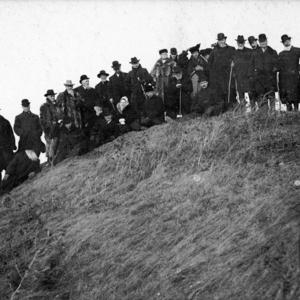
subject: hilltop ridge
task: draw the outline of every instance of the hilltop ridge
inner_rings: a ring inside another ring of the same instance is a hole
[[[260,113],[246,116],[235,113],[228,113],[221,116],[208,119],[200,118],[193,119],[185,118],[180,121],[153,127],[145,132],[130,132],[84,156],[68,159],[51,169],[45,170],[35,178],[15,189],[9,197],[3,197],[0,212],[0,299],[11,299],[14,290],[20,289],[13,299],[131,299],[167,299],[171,300],[196,299],[296,299],[300,298],[298,245],[300,202],[299,189],[294,186],[294,181],[300,178],[300,119],[297,113],[267,115]]]

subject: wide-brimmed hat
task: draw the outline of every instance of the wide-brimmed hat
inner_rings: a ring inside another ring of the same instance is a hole
[[[265,42],[267,39],[266,34],[262,33],[263,34],[259,34],[258,38],[259,42]]]
[[[114,68],[118,68],[122,65],[117,61],[114,61],[113,60],[112,65],[113,70]]]
[[[248,39],[249,44],[251,45],[253,42],[259,40],[253,36],[249,36]]]
[[[57,94],[55,93],[54,93],[53,89],[48,89],[50,90],[47,90],[46,94],[44,94],[45,97],[50,96],[54,96]]]
[[[236,41],[241,44],[242,44],[247,40],[245,40],[243,35],[238,35]]]
[[[80,78],[79,82],[81,83],[83,80],[91,79],[86,75],[81,75]]]
[[[199,52],[200,44],[200,43],[196,45],[192,47],[191,46],[188,50],[192,53],[197,52]]]
[[[105,70],[101,70],[98,74],[97,76],[99,79],[102,75],[106,76],[110,76],[109,75]]]
[[[140,60],[135,57],[134,57],[132,58],[131,59],[130,64],[135,64],[139,63]]]
[[[28,107],[30,104],[30,103],[28,99],[24,99],[21,101],[21,105],[24,107]]]
[[[72,80],[65,80],[67,81],[63,84],[66,86],[74,86],[74,83],[73,85]]]
[[[166,53],[168,53],[168,50],[166,49],[161,49],[160,51],[159,49],[159,54]]]
[[[291,40],[291,37],[286,34],[285,34],[281,36],[281,42],[283,43],[288,40]]]
[[[219,41],[225,39],[227,39],[227,35],[226,37],[224,33],[218,33],[217,36],[217,40]]]

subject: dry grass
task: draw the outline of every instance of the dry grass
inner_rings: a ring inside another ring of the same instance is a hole
[[[299,114],[274,115],[270,116],[259,114],[246,117],[235,113],[209,119],[188,119],[152,128],[145,132],[127,134],[83,157],[70,159],[50,170],[46,170],[36,178],[13,191],[10,199],[3,199],[0,214],[0,289],[1,299],[9,299],[20,282],[35,254],[39,252],[15,299],[80,299],[84,300],[103,299],[167,299],[171,300],[196,299],[258,299],[299,299],[299,232],[300,202],[299,189],[293,186],[293,181],[300,178],[300,123]]]

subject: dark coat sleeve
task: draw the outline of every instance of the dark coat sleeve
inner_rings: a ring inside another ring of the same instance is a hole
[[[36,132],[40,137],[42,135],[43,131],[41,125],[40,119],[36,114],[35,118]]]
[[[9,122],[7,122],[6,130],[7,136],[8,145],[8,149],[13,150],[17,149],[16,148],[15,141],[15,137],[11,126]]]
[[[40,120],[42,128],[46,135],[50,134],[51,130],[51,129],[53,125],[51,121],[51,115],[49,110],[47,106],[45,104],[40,107]]]
[[[17,173],[17,167],[20,162],[20,155],[19,153],[14,156],[14,157],[8,165],[6,169],[6,174],[10,175],[11,176],[16,175]]]
[[[23,132],[21,125],[21,122],[19,117],[18,115],[15,119],[14,126],[14,130],[16,134],[16,135],[21,136]]]

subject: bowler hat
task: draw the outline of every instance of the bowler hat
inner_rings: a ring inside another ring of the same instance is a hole
[[[45,97],[50,96],[54,96],[57,94],[55,93],[54,93],[53,89],[49,89],[49,91],[48,89],[45,95],[44,94]]]
[[[200,43],[196,45],[192,47],[191,46],[188,50],[192,53],[197,52],[199,52],[200,44]]]
[[[28,107],[30,104],[30,103],[28,99],[24,99],[21,101],[21,105],[24,107]]]
[[[177,49],[174,47],[170,49],[170,54],[173,55],[177,55],[178,53],[177,54]]]
[[[265,42],[267,39],[266,35],[263,33],[264,34],[259,34],[258,38],[259,42]]]
[[[217,40],[219,41],[225,39],[227,39],[227,35],[226,37],[224,33],[218,33],[217,36]]]
[[[238,35],[237,39],[235,40],[239,43],[242,44],[247,40],[245,40],[243,35]]]
[[[97,76],[99,79],[102,75],[109,76],[108,72],[107,74],[105,70],[101,70]]]
[[[147,82],[149,83],[145,83],[144,88],[145,92],[149,92],[154,91],[154,87],[151,82]]]
[[[65,80],[67,81],[63,84],[66,86],[74,86],[74,83],[73,85],[72,80]]]
[[[166,53],[168,53],[168,50],[166,49],[161,49],[160,51],[159,49],[159,54]]]
[[[248,41],[250,45],[255,41],[258,41],[256,40],[258,39],[253,36],[249,36],[248,39]]]
[[[132,57],[134,58],[131,58],[130,64],[135,64],[139,63],[140,59],[139,61],[136,57]]]
[[[285,34],[281,36],[281,42],[283,43],[288,40],[291,40],[291,37],[286,34]]]
[[[118,68],[122,65],[117,61],[114,61],[113,60],[112,65],[113,70],[114,68]]]
[[[80,78],[79,82],[81,83],[83,80],[91,79],[86,75],[81,75]]]

